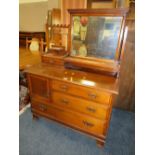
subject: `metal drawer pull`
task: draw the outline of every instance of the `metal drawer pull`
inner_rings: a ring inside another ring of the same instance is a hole
[[[39,106],[40,110],[45,111],[47,110],[47,107],[45,105],[41,104]]]
[[[92,99],[96,99],[97,95],[93,93],[89,93],[88,96]]]
[[[61,102],[67,104],[69,103],[69,101],[65,99],[61,99]]]
[[[96,112],[96,109],[89,107],[87,107],[87,110],[94,113]]]
[[[61,85],[60,87],[63,91],[67,91],[68,87],[65,85]]]
[[[91,123],[86,121],[83,121],[83,124],[88,127],[93,127],[95,125]]]

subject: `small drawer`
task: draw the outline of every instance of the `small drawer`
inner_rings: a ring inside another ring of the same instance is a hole
[[[64,94],[60,92],[52,92],[52,98],[53,104],[57,105],[58,106],[68,109],[69,108],[78,112],[83,112],[81,113],[87,114],[89,115],[103,120],[104,119],[108,119],[109,110],[109,106],[107,105],[98,104],[98,103],[90,101],[83,99],[68,95]]]
[[[30,101],[33,102],[31,104],[31,108],[34,109],[38,110],[42,112],[48,113],[49,111],[49,106],[46,104],[39,102],[32,100],[34,101]]]
[[[63,65],[63,60],[51,57],[48,57],[42,56],[42,62],[47,63],[49,63],[55,65]]]
[[[108,93],[101,91],[97,90],[94,88],[90,88],[77,85],[70,83],[60,81],[56,80],[53,80],[53,82],[51,82],[51,85],[52,89],[67,93],[73,95],[77,96],[93,101],[101,103],[105,103],[108,104],[110,103],[110,99],[111,95]]]

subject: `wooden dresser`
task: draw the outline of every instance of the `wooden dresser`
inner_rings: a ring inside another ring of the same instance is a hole
[[[46,63],[42,63],[27,69],[27,75],[31,98],[31,104],[33,116],[34,118],[38,118],[39,116],[43,116],[50,119],[54,120],[68,126],[76,130],[89,135],[96,139],[98,144],[102,146],[105,141],[106,135],[108,130],[111,113],[112,107],[112,103],[114,95],[118,93],[118,79],[111,77],[78,71],[66,69],[62,66],[58,66],[52,65]]]
[[[52,50],[53,48],[46,53],[42,53],[41,57],[42,63],[34,66],[26,70],[30,92],[32,113],[34,118],[38,118],[40,116],[51,119],[75,130],[88,135],[96,139],[98,145],[102,147],[105,142],[106,136],[108,131],[114,97],[118,94],[119,78],[119,72],[124,46],[125,46],[126,30],[124,30],[125,20],[127,10],[119,9],[103,9],[95,10],[79,9],[77,10],[69,10],[71,17],[71,24],[69,27],[68,47],[63,49],[58,46]],[[60,32],[60,35],[65,33]]]

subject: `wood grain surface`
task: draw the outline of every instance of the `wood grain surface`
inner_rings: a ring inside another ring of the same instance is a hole
[[[27,48],[19,48],[19,69],[22,70],[27,68],[33,65],[41,62],[41,57],[39,52],[37,52],[33,53],[28,50],[25,49]]]

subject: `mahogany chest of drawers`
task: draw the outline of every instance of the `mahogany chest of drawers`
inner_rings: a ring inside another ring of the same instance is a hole
[[[129,9],[118,9],[69,9],[70,17],[70,26],[62,25],[57,25],[56,28],[64,27],[68,27],[68,32],[62,31],[53,33],[53,34],[57,33],[62,35],[61,43],[59,46],[54,42],[53,48],[46,53],[41,54],[42,63],[27,69],[27,76],[30,93],[32,113],[34,118],[41,116],[51,119],[82,133],[89,135],[96,140],[99,147],[104,145],[109,126],[114,98],[118,93],[118,84],[121,60],[122,60],[126,41],[128,28],[125,25],[126,14]],[[57,52],[53,49],[61,49],[63,45],[63,50],[58,50]],[[64,35],[67,36],[65,41]],[[47,48],[49,44],[47,40]]]
[[[34,119],[40,116],[51,119],[82,133],[86,134],[96,139],[99,146],[102,146],[105,142],[106,137],[108,130],[111,114],[113,98],[118,92],[118,82],[116,78],[100,75],[78,71],[66,69],[62,66],[56,66],[49,64],[41,63],[26,70],[30,93],[31,101],[31,107]]]

